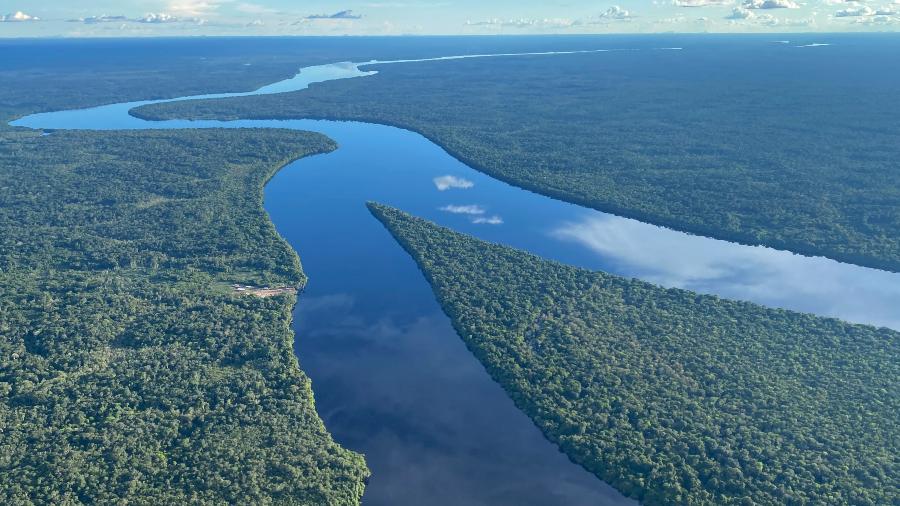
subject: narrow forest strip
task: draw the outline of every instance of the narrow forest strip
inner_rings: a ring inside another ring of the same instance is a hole
[[[708,296],[567,266],[467,236],[382,205],[368,204],[371,211],[416,260],[463,340],[523,411],[573,460],[644,505],[681,504],[730,505],[759,504],[896,504],[900,499],[900,419],[900,332]]]

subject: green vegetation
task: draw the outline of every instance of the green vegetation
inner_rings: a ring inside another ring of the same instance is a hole
[[[447,37],[423,37],[412,46],[407,40],[394,37],[205,37],[180,38],[0,40],[0,52],[4,58],[0,73],[0,119],[10,119],[27,114],[131,101],[169,98],[202,94],[247,91],[291,77],[302,67],[344,61],[364,61],[437,56],[461,52],[508,52],[546,50],[547,38]],[[599,42],[561,38],[551,41],[555,48],[577,48]],[[8,127],[3,120],[0,130]]]
[[[297,297],[290,293],[268,298],[235,295],[222,288],[233,283],[299,286],[305,281],[296,254],[278,236],[262,208],[262,185],[279,167],[296,158],[336,148],[322,135],[277,131],[57,132],[49,136],[10,130],[0,136],[0,504],[138,503],[143,504],[355,504],[360,500],[368,473],[363,458],[334,444],[315,411],[309,380],[301,371],[292,349],[291,311]]]
[[[138,100],[157,99],[207,93],[250,90],[292,76],[301,64],[317,60],[304,58],[284,45],[261,52],[254,51],[259,43],[227,45],[210,41],[146,40],[61,40],[0,41],[0,49],[5,57],[0,73],[0,121],[0,130],[7,129],[6,121],[27,114]]]
[[[897,163],[900,138],[894,126],[900,110],[896,95],[900,69],[878,64],[896,55],[897,39],[843,39],[819,52],[747,37],[709,37],[701,41],[684,39],[685,51],[632,51],[547,57],[477,59],[381,66],[377,76],[322,84],[297,93],[201,102],[184,102],[140,108],[135,114],[147,118],[324,118],[364,120],[400,126],[422,133],[462,161],[495,177],[541,193],[605,211],[708,236],[752,244],[760,244],[900,272],[900,173]],[[649,46],[648,40],[633,40],[631,44]]]
[[[647,504],[805,504],[897,504],[900,500],[900,336],[897,332],[707,296],[566,266],[456,233],[382,205],[370,204],[370,209],[418,262],[462,339],[519,406],[571,458],[624,493]]]

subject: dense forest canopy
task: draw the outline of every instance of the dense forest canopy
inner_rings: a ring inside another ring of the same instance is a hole
[[[250,503],[357,504],[368,472],[362,457],[334,444],[315,411],[312,390],[292,351],[291,311],[297,296],[287,293],[266,299],[233,293],[231,284],[300,286],[305,280],[295,253],[277,235],[262,208],[262,185],[278,168],[294,158],[335,149],[332,141],[318,134],[273,130],[136,132],[56,132],[51,135],[13,131],[0,134],[0,496],[0,503]]]
[[[419,264],[462,339],[519,406],[571,458],[624,493],[649,505],[674,504],[740,505],[747,504],[851,504],[882,505],[900,502],[900,333],[695,293],[562,265],[517,250],[477,240],[385,206],[370,203],[370,208]]]
[[[652,50],[643,41],[644,50],[572,55],[477,59],[380,66],[376,76],[314,85],[310,90],[277,95],[157,105],[136,109],[136,115],[147,118],[316,118],[357,119],[402,126],[422,133],[468,164],[501,179],[544,194],[613,213],[708,236],[773,247],[896,271],[900,269],[900,135],[895,127],[900,107],[895,95],[900,82],[900,67],[881,65],[897,56],[898,40],[875,36],[836,36],[832,47],[802,48],[773,43],[764,37],[723,37],[679,40],[685,50]]]
[[[250,89],[291,76],[301,65],[470,53],[629,47],[635,37],[517,38],[427,38],[414,45],[392,38],[123,41],[1,41],[0,115],[0,503],[260,503],[351,504],[359,502],[368,472],[362,457],[335,444],[315,412],[310,384],[292,352],[291,311],[296,298],[289,290],[268,299],[235,294],[231,284],[296,288],[306,281],[295,253],[278,237],[261,207],[261,187],[280,165],[336,146],[320,135],[273,130],[39,133],[10,128],[5,121],[25,114],[131,100]],[[898,502],[898,340],[894,332],[709,297],[566,267],[449,232],[388,208],[372,208],[418,260],[463,338],[523,410],[571,457],[599,476],[647,503],[888,504]],[[316,117],[375,120],[423,131],[467,162],[495,176],[560,198],[708,235],[767,244],[897,270],[900,226],[895,129],[885,127],[898,115],[893,95],[898,69],[880,66],[878,74],[851,52],[785,59],[779,68],[757,71],[769,53],[731,55],[724,50],[702,53],[721,73],[710,77],[685,50],[673,73],[672,53],[654,52],[448,62],[383,67],[374,78],[331,83],[297,94],[142,109],[141,116]],[[809,85],[810,74],[816,83],[800,103],[790,90]]]
[[[130,101],[170,98],[189,95],[248,91],[294,76],[301,67],[344,61],[364,61],[430,57],[464,53],[516,52],[583,49],[597,46],[628,47],[634,37],[519,37],[509,38],[487,37],[421,37],[412,45],[409,40],[395,37],[254,37],[185,38],[0,40],[3,63],[0,73],[0,120],[7,120],[30,113],[51,111]],[[6,121],[0,121],[0,129],[7,128]]]

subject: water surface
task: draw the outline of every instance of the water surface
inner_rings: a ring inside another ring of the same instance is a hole
[[[374,474],[365,496],[365,504],[629,504],[628,500],[566,458],[538,432],[469,353],[434,300],[430,287],[408,256],[363,206],[372,199],[478,237],[516,247],[565,263],[731,298],[900,329],[900,274],[686,234],[564,203],[504,184],[466,166],[418,134],[396,128],[363,123],[302,120],[280,121],[182,121],[148,122],[127,115],[130,108],[154,102],[143,101],[79,110],[40,114],[18,120],[15,125],[48,129],[238,128],[288,128],[321,132],[338,141],[338,151],[293,162],[266,186],[265,205],[278,230],[300,254],[310,282],[296,309],[297,352],[303,369],[311,376],[320,415],[339,443],[364,454]],[[306,68],[296,77],[249,93],[205,95],[210,98],[301,90],[313,82],[371,75],[350,62]]]

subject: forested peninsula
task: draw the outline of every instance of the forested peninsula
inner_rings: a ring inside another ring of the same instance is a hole
[[[524,252],[474,239],[383,205],[368,204],[371,211],[416,260],[463,340],[524,412],[572,459],[644,505],[692,504],[715,505],[783,504],[882,505],[900,502],[900,420],[900,334],[893,331],[709,296],[561,265]]]
[[[300,288],[305,281],[296,253],[278,236],[262,207],[262,185],[284,164],[300,157],[334,150],[334,142],[318,134],[273,130],[175,130],[138,132],[57,132],[44,136],[35,132],[5,131],[0,138],[0,504],[58,503],[255,504],[357,504],[368,472],[362,457],[335,444],[316,413],[309,380],[301,371],[292,347],[291,312],[297,296],[289,289],[267,299],[234,291],[233,284]]]
[[[900,177],[897,167],[899,139],[894,123],[900,112],[895,96],[900,70],[870,65],[842,52],[841,43],[818,52],[722,36],[714,44],[690,44],[681,51],[647,50],[571,55],[489,58],[362,67],[380,72],[370,77],[323,83],[301,92],[210,101],[159,104],[135,109],[135,115],[147,119],[278,119],[319,118],[368,121],[399,126],[421,133],[469,165],[502,180],[550,196],[611,213],[706,236],[822,256],[870,267],[900,271]],[[896,43],[885,41],[873,58],[891,59],[896,53]],[[798,82],[797,75],[817,75],[813,85]],[[780,62],[778,67],[764,64],[769,57]],[[859,82],[865,82],[866,93],[858,94]],[[603,48],[603,39],[589,42]]]

